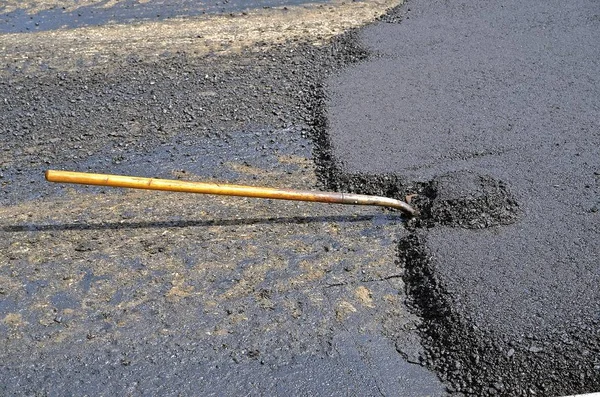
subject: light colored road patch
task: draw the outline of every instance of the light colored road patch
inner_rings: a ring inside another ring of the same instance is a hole
[[[141,59],[150,60],[178,52],[184,52],[191,56],[202,56],[238,52],[244,49],[266,49],[270,46],[290,41],[307,41],[319,46],[330,38],[352,28],[361,26],[384,14],[388,9],[399,4],[400,0],[376,0],[367,2],[336,2],[328,5],[278,8],[252,11],[243,15],[222,15],[173,19],[165,21],[77,28],[69,30],[56,30],[48,32],[4,34],[0,36],[0,64],[5,65],[4,71],[25,70],[29,73],[50,68],[58,70],[73,70],[81,66],[89,67],[120,63],[129,56],[133,55]]]
[[[86,340],[109,339],[133,330],[129,335],[148,338],[161,333],[186,332],[202,339],[283,330],[293,322],[308,318],[320,318],[315,332],[325,332],[340,323],[359,320],[364,329],[386,333],[410,332],[419,321],[402,304],[390,304],[390,296],[403,297],[404,285],[395,262],[394,240],[405,232],[401,216],[374,208],[142,191],[130,190],[121,195],[114,189],[102,194],[88,194],[79,190],[73,190],[65,197],[0,208],[0,276],[3,298],[15,306],[2,308],[0,330],[7,338],[3,343],[12,349],[28,349],[32,342],[40,349],[51,351]],[[290,175],[264,171],[259,176],[258,183],[289,183]],[[308,184],[315,182],[309,174],[300,182],[296,174],[294,182]],[[261,329],[245,330],[246,323],[261,323]],[[46,334],[42,342],[35,342],[32,335]],[[194,317],[186,314],[192,308],[197,313]]]
[[[80,8],[89,6],[100,5],[104,7],[110,7],[119,2],[121,0],[109,0],[108,2],[104,0],[80,0],[75,3],[73,1],[51,0],[44,0],[40,1],[30,0],[6,0],[0,9],[0,12],[8,13],[20,10],[24,11],[31,15],[40,12],[56,8],[62,8],[66,11],[74,11]]]

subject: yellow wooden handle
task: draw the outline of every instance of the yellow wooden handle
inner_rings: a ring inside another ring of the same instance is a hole
[[[69,183],[143,189],[194,193],[249,197],[330,203],[383,206],[398,209],[410,216],[416,216],[416,210],[405,202],[398,200],[384,197],[345,193],[294,190],[290,189],[281,189],[240,185],[196,182],[138,177],[106,174],[101,174],[51,170],[47,170],[45,176],[48,181],[53,182]]]

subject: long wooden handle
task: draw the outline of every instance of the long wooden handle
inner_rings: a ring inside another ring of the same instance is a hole
[[[47,170],[45,174],[46,180],[53,182],[70,183],[155,190],[236,196],[317,202],[362,205],[368,205],[388,207],[397,209],[410,216],[416,216],[416,210],[405,202],[399,200],[383,197],[357,194],[330,192],[308,191],[247,186],[241,185],[196,182],[138,177],[53,170]]]

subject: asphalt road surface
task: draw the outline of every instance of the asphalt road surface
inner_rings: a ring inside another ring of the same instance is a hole
[[[378,22],[347,35],[334,36],[375,20],[397,1],[337,2],[321,6],[242,10],[239,2],[179,2],[170,9],[159,1],[92,1],[76,5],[57,1],[4,2],[0,64],[0,394],[53,395],[286,395],[562,395],[600,390],[598,222],[600,173],[599,8],[597,1],[506,2],[412,1],[386,13]],[[321,188],[410,198],[422,216],[410,221],[394,212],[375,209],[53,185],[43,182],[43,171],[49,168],[313,189]],[[225,11],[226,15],[202,16],[202,12]]]
[[[408,268],[407,284],[415,305],[427,322],[422,330],[429,353],[427,364],[441,373],[454,390],[482,394],[558,395],[600,391],[600,3],[593,1],[514,1],[490,2],[412,0],[388,18],[361,31],[360,39],[375,56],[329,80],[329,100],[326,107],[333,159],[343,165],[343,173],[393,173],[428,186],[423,203],[427,220],[399,245],[400,261]]]
[[[407,308],[403,270],[396,265],[396,242],[407,235],[406,220],[396,212],[367,208],[83,187],[46,183],[42,175],[47,168],[310,189],[322,188],[313,159],[314,139],[327,131],[316,131],[322,79],[365,55],[349,36],[327,41],[344,30],[371,21],[395,1],[256,10],[230,15],[181,18],[0,35],[0,126],[0,395],[369,395],[444,396],[446,388],[433,372],[418,364],[423,353],[417,331],[422,320]],[[41,29],[63,14],[36,9],[63,3],[57,2],[17,2]],[[105,13],[134,2],[92,2]]]

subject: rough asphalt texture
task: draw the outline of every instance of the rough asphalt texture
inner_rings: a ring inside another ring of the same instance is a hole
[[[600,391],[600,40],[600,4],[595,1],[514,1],[490,2],[413,0],[360,34],[360,41],[375,54],[369,61],[355,65],[328,82],[329,96],[325,109],[332,150],[324,157],[339,163],[347,185],[362,173],[392,173],[403,184],[421,184],[426,219],[399,246],[400,263],[408,268],[405,280],[416,308],[426,320],[422,330],[429,353],[421,360],[438,371],[454,390],[479,395],[558,395]],[[448,206],[465,213],[453,220]]]
[[[0,246],[0,394],[236,394],[243,389],[252,394],[442,395],[443,390],[431,374],[404,361],[419,362],[437,371],[450,390],[477,395],[554,395],[599,390],[598,223],[598,7],[594,2],[473,4],[411,2],[361,33],[361,41],[372,51],[371,58],[323,84],[323,79],[367,55],[350,35],[320,49],[307,45],[285,45],[263,53],[199,60],[180,55],[152,63],[133,58],[114,68],[13,76],[0,80],[0,175],[2,218]],[[320,184],[330,188],[400,197],[413,193],[424,217],[405,228],[401,219],[385,214],[354,210],[222,200],[175,198],[44,184],[41,172],[48,167],[184,178],[200,178],[313,187],[312,169],[305,161],[312,147],[306,137],[313,137]],[[403,305],[408,294],[423,320],[421,331],[428,351],[422,351],[413,329],[420,323]]]
[[[415,329],[421,321],[407,310],[402,270],[395,263],[397,239],[407,235],[402,216],[370,208],[317,206],[280,202],[150,194],[48,184],[43,181],[43,170],[49,167],[174,178],[226,181],[271,186],[316,188],[310,138],[326,131],[315,131],[323,94],[318,82],[348,63],[365,57],[348,37],[322,48],[299,44],[279,46],[268,53],[249,53],[196,60],[183,54],[157,62],[130,60],[113,68],[15,75],[0,81],[0,187],[0,394],[97,395],[399,395],[406,396],[445,395],[445,388],[433,373],[416,364],[423,354]]]

